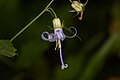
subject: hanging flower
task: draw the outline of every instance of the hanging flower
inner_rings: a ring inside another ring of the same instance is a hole
[[[75,10],[71,10],[70,12],[77,12],[77,15],[81,14],[80,15],[79,19],[82,20],[83,13],[85,9],[86,4],[87,6],[88,0],[83,4],[83,2],[82,4],[80,0],[77,1],[73,0],[75,1],[69,0],[72,4],[71,3],[71,7]]]
[[[73,27],[68,28],[71,29],[73,28],[75,30],[75,34],[72,36],[67,36],[64,34],[62,29],[63,27],[61,24],[61,22],[59,18],[54,18],[53,21],[54,33],[49,33],[46,31],[41,34],[41,38],[46,41],[53,42],[57,41],[56,42],[56,45],[55,50],[59,50],[60,52],[60,57],[61,65],[61,69],[67,68],[68,66],[68,64],[64,64],[63,58],[62,55],[61,42],[62,41],[66,38],[72,38],[76,36],[77,34],[77,30]],[[45,34],[49,36],[47,37],[45,37]]]

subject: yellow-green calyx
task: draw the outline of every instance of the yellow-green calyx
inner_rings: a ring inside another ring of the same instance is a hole
[[[59,18],[54,18],[53,21],[53,25],[54,29],[58,28],[62,28],[61,22]]]

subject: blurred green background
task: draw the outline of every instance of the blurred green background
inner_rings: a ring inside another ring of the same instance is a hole
[[[8,58],[3,56],[0,56],[0,80],[120,80],[120,8],[120,1],[118,0],[89,0],[89,1],[84,12],[83,18],[81,21],[78,19],[79,15],[75,17],[72,17],[77,14],[75,13],[69,13],[70,10],[72,10],[70,1],[68,0],[54,0],[54,1],[51,6],[55,11],[57,15],[61,20],[65,22],[65,27],[75,26],[78,31],[78,36],[82,39],[81,41],[76,37],[72,39],[66,39],[62,42],[62,46],[64,61],[70,66],[66,69],[61,71],[61,66],[59,58],[59,51],[54,51],[55,45],[55,43],[50,43],[43,40],[42,40],[40,36],[42,32],[47,31],[51,32],[53,31],[46,26],[51,26],[52,28],[52,21],[53,17],[47,12],[46,12],[25,31],[18,37],[13,41],[14,45],[17,49],[17,52],[19,55],[12,58]],[[0,39],[10,39],[25,26],[43,10],[50,1],[51,0],[0,0]],[[68,31],[64,30],[64,32],[68,35],[69,35]],[[82,0],[80,1],[84,3],[87,0]]]

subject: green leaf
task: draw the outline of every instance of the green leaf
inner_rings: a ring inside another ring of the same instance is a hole
[[[0,40],[0,55],[2,55],[8,57],[12,57],[18,54],[14,52],[17,51],[17,49],[13,47],[13,44],[9,41],[11,40]]]

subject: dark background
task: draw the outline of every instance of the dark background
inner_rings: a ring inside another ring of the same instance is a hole
[[[65,27],[69,27],[72,26],[76,28],[78,32],[78,36],[83,40],[80,40],[76,37],[72,39],[70,39],[66,38],[62,43],[62,49],[64,60],[69,66],[66,70],[61,70],[61,66],[59,58],[59,51],[55,51],[54,49],[55,47],[55,43],[50,43],[43,40],[42,40],[40,36],[42,32],[46,31],[50,32],[54,32],[47,26],[52,26],[52,21],[53,17],[47,12],[46,12],[41,16],[27,29],[19,36],[13,41],[14,45],[17,49],[17,52],[19,55],[12,58],[8,58],[4,56],[0,56],[0,80],[120,80],[120,8],[120,1],[118,0],[89,0],[84,12],[83,18],[80,22],[79,18],[78,20],[79,16],[73,17],[77,13],[71,13],[68,11],[72,10],[70,1],[68,0],[54,0],[54,1],[51,6],[54,10],[59,18],[65,23]],[[50,1],[51,0],[0,0],[0,39],[10,39],[25,26],[39,14],[47,5]],[[65,35],[69,35],[68,31],[64,29]],[[81,0],[82,3],[85,3],[86,0]]]

